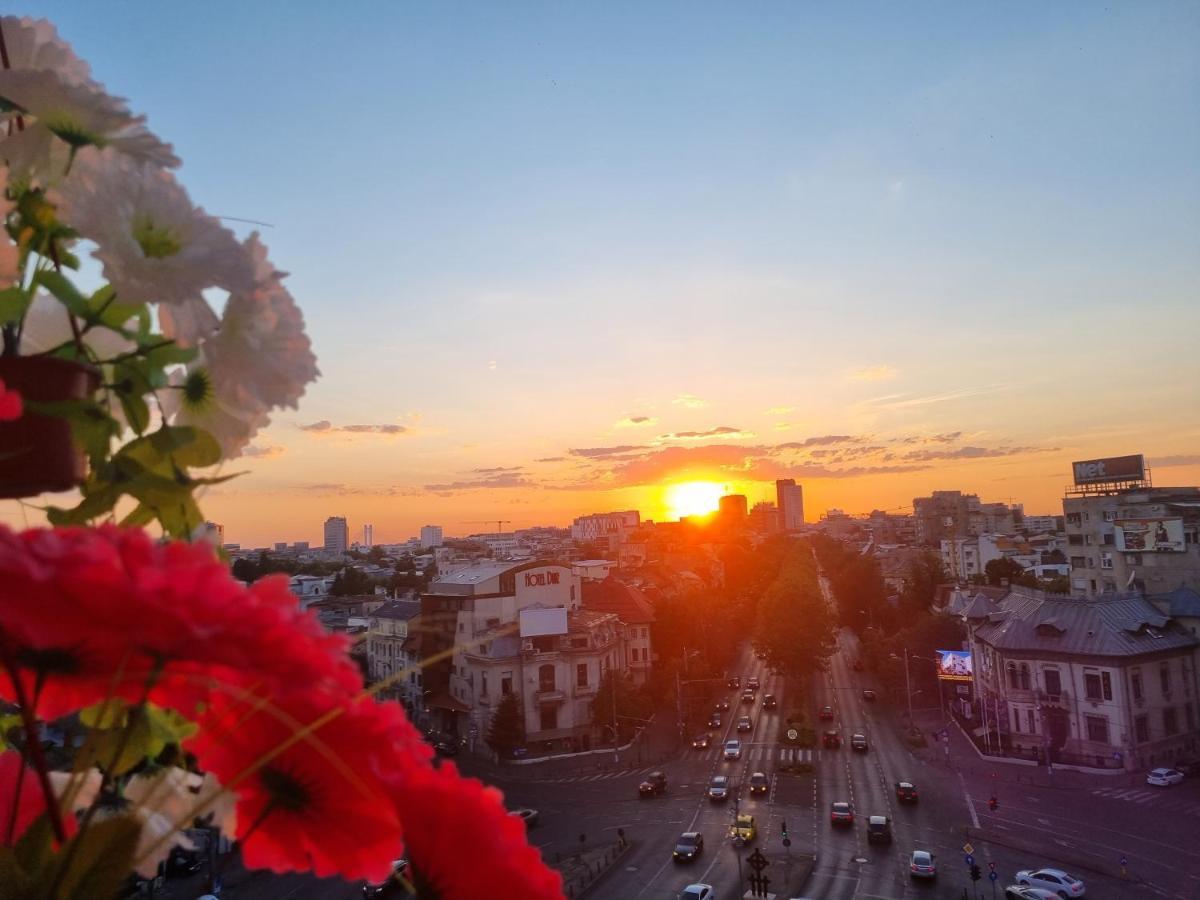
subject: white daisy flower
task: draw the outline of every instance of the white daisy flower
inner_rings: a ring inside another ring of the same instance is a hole
[[[208,287],[219,286],[234,291],[252,288],[252,269],[233,233],[192,204],[185,190],[165,170],[138,164],[110,149],[80,157],[68,178],[49,194],[63,222],[97,245],[92,255],[102,263],[104,275],[123,302],[155,302],[193,306]]]
[[[62,81],[73,84],[88,84],[92,82],[90,66],[75,54],[70,45],[60,39],[54,26],[44,18],[36,20],[26,17],[5,16],[0,18],[0,28],[2,32],[7,59],[7,67],[12,70],[47,70],[55,72]]]
[[[172,377],[172,390],[164,392],[162,403],[164,415],[172,425],[194,426],[210,433],[220,445],[223,457],[227,459],[237,457],[263,427],[269,424],[268,410],[239,385],[229,383],[227,379],[221,379],[219,386],[212,371],[208,368],[201,349],[201,358],[191,364],[185,372]]]

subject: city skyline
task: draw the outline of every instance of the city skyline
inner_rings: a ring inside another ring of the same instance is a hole
[[[114,8],[51,2],[39,5],[115,94],[137,97],[137,112],[180,152],[193,198],[240,233],[261,227],[306,317],[322,374],[294,411],[279,414],[228,472],[248,473],[201,495],[205,511],[238,543],[309,540],[330,509],[375,527],[376,541],[398,541],[433,520],[455,533],[477,519],[567,524],[576,514],[633,507],[663,519],[672,485],[703,480],[757,501],[772,498],[777,477],[803,482],[809,521],[833,506],[851,513],[903,507],[933,490],[957,488],[1056,514],[1073,460],[1142,452],[1160,485],[1200,483],[1200,365],[1193,347],[1200,320],[1198,84],[1200,15],[1193,5],[944,7],[921,17],[883,5],[862,16],[822,9],[707,10],[667,5],[639,11],[636,30],[619,8],[543,8],[536,16],[475,5],[466,19],[447,9],[382,8],[357,18],[314,5],[173,9],[137,2]],[[346,189],[318,210],[300,184],[347,175]],[[7,523],[37,522],[36,510],[12,509]],[[297,110],[316,105],[327,111],[319,128]]]

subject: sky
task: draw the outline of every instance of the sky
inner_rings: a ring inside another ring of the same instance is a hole
[[[326,515],[347,515],[354,537],[371,521],[377,542],[402,541],[430,522],[452,534],[566,522],[584,513],[637,507],[649,518],[671,517],[670,485],[699,480],[768,500],[778,476],[801,481],[810,522],[827,509],[905,511],[916,495],[956,488],[1058,514],[1072,460],[1145,452],[1157,485],[1200,484],[1200,12],[1196,3],[709,4],[705,3],[48,3],[13,11],[51,19],[112,93],[125,96],[184,160],[179,177],[210,214],[269,223],[261,233],[304,311],[323,375],[294,410],[281,411],[232,470],[247,474],[203,496],[203,509],[242,545],[319,539]]]

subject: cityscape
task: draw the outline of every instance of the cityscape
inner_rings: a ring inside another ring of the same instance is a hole
[[[0,835],[0,900],[1200,900],[1200,5],[1193,0],[984,4],[578,2],[89,4],[42,0],[0,19]]]

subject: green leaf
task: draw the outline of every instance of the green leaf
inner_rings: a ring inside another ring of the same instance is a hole
[[[14,286],[0,291],[0,323],[17,322],[23,317],[31,301],[31,297],[20,288]]]
[[[119,524],[123,527],[139,527],[147,525],[156,520],[157,514],[153,507],[140,503],[132,511],[121,520]]]
[[[90,479],[84,488],[85,495],[79,504],[72,508],[47,507],[47,516],[51,524],[56,526],[79,525],[87,524],[98,517],[109,514],[124,492],[120,485],[99,483]]]
[[[196,358],[198,351],[194,348],[183,347],[173,342],[166,342],[161,335],[150,335],[139,347],[143,357],[149,365],[162,369],[174,365],[186,364]]]
[[[118,698],[113,698],[82,709],[78,713],[81,723],[90,728],[104,730],[124,727],[128,720],[128,706],[125,701]]]
[[[73,283],[59,272],[51,270],[43,270],[37,274],[33,280],[37,284],[41,284],[54,296],[64,304],[71,313],[82,318],[86,317],[88,310],[88,302],[80,293]]]
[[[46,867],[53,851],[54,833],[48,815],[43,812],[24,832],[17,841],[14,847],[16,860],[25,871],[34,874]]]
[[[21,866],[14,848],[6,847],[0,847],[0,900],[32,900],[36,897],[35,884],[34,878]]]
[[[141,826],[134,816],[121,816],[92,823],[73,839],[74,853],[69,853],[66,847],[58,853],[51,867],[54,877],[61,876],[56,896],[65,898],[84,897],[106,898],[116,896],[118,888],[131,872]],[[61,872],[61,867],[70,864],[66,872]]]
[[[198,725],[171,709],[159,707],[148,703],[145,709],[151,732],[151,756],[158,757],[169,745],[178,745],[198,731]],[[157,751],[153,750],[157,745]]]
[[[110,285],[105,285],[94,293],[87,301],[87,321],[124,333],[124,327],[128,320],[139,315],[146,305],[134,303],[122,303],[115,300],[115,289]]]

